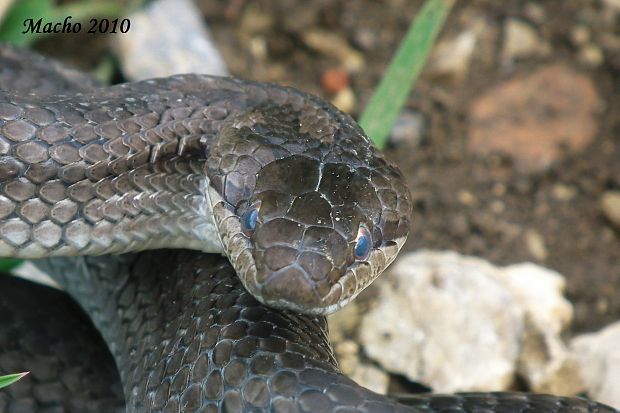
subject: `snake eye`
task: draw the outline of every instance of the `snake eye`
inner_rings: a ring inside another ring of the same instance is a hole
[[[372,245],[371,235],[367,228],[361,225],[358,230],[354,251],[355,259],[358,261],[362,261],[367,259]]]
[[[260,207],[261,203],[262,202],[258,201],[253,204],[246,210],[241,218],[242,228],[243,233],[248,236],[252,234],[256,227],[258,220],[258,214]]]

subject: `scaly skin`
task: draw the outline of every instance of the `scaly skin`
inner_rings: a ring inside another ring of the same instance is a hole
[[[390,264],[407,236],[411,203],[399,171],[375,149],[352,119],[316,98],[291,89],[240,80],[188,75],[95,89],[82,77],[33,55],[8,48],[0,51],[0,166],[0,255],[33,258],[55,256],[85,255],[77,258],[49,258],[41,263],[80,304],[101,333],[120,372],[128,412],[445,412],[614,412],[604,406],[580,400],[528,394],[482,394],[447,396],[413,396],[401,401],[370,392],[340,374],[327,340],[326,321],[321,314],[333,311],[352,299]],[[66,400],[44,400],[49,393],[38,391],[33,378],[15,386],[19,398],[5,398],[6,411],[75,411]],[[1,295],[0,302],[10,316],[5,323],[17,337],[26,329],[39,330],[13,310],[9,296]],[[133,255],[91,256],[165,247],[187,248],[226,253],[232,266],[225,258],[193,251],[151,251]],[[62,369],[42,366],[39,374],[62,383],[71,374]],[[104,388],[87,407],[95,412],[105,400],[113,409],[116,402]],[[45,311],[52,321],[62,319],[55,307],[70,308],[65,298],[55,297],[63,303]],[[369,254],[357,254],[359,233],[368,234]],[[55,366],[77,362],[69,357],[60,364],[61,353],[49,355]],[[27,284],[8,285],[11,291],[25,295]],[[255,209],[258,219],[247,225],[248,212]],[[301,311],[307,315],[268,307],[261,303]],[[106,360],[83,360],[93,368]],[[23,87],[37,87],[38,94],[26,94]]]

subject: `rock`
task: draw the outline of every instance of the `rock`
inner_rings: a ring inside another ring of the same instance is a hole
[[[589,396],[596,400],[614,407],[620,410],[620,345],[620,321],[608,326],[599,332],[576,337],[571,342],[571,348],[580,364]]]
[[[365,63],[363,55],[351,47],[346,40],[335,33],[314,29],[310,29],[303,33],[302,37],[307,46],[327,56],[331,57],[340,61],[345,69],[352,73],[360,71],[364,67]]]
[[[603,212],[606,218],[615,226],[620,229],[620,191],[607,191],[602,195],[600,203]]]
[[[387,393],[389,382],[389,377],[386,372],[360,359],[360,350],[359,346],[356,342],[357,338],[355,334],[357,330],[360,320],[360,311],[355,300],[342,309],[328,316],[330,340],[334,348],[335,354],[342,372],[358,383],[378,393],[385,394]]]
[[[582,47],[579,51],[578,56],[579,61],[585,66],[592,68],[600,66],[604,61],[604,55],[602,50],[597,46],[593,44],[587,44]]]
[[[371,390],[381,394],[386,394],[389,386],[389,377],[386,372],[370,364],[364,362],[360,360],[359,347],[354,341],[346,340],[334,346],[336,356],[338,360],[341,371],[359,384]]]
[[[539,172],[544,170],[566,153],[576,153],[586,147],[595,137],[598,127],[596,115],[601,109],[601,100],[591,80],[586,76],[576,72],[566,65],[556,64],[540,68],[528,76],[510,79],[494,87],[471,104],[469,115],[469,124],[468,149],[476,154],[485,155],[495,153],[511,157],[522,172],[529,173]]]
[[[379,281],[379,303],[364,316],[360,329],[360,339],[366,354],[391,372],[405,375],[408,379],[429,385],[437,392],[489,390],[503,390],[511,388],[517,372],[534,388],[564,389],[568,392],[578,390],[580,382],[565,384],[562,380],[564,374],[579,377],[574,370],[576,365],[558,336],[572,317],[572,307],[561,295],[563,280],[559,274],[532,264],[527,264],[498,268],[479,258],[463,256],[453,252],[419,251],[400,258],[388,276]]]
[[[535,56],[536,55],[541,56],[548,55],[550,51],[550,47],[547,43],[543,41],[533,27],[526,23],[517,19],[511,18],[506,22],[504,30],[504,40],[501,54],[504,61],[510,62],[523,57]]]
[[[602,0],[603,5],[604,5],[609,12],[616,13],[620,13],[620,0]]]
[[[548,253],[545,244],[543,236],[537,230],[530,229],[525,232],[525,240],[527,248],[530,253],[536,260],[540,261],[544,261],[547,257]]]
[[[327,70],[322,74],[321,79],[321,83],[323,87],[327,92],[332,93],[336,93],[348,87],[349,85],[349,80],[348,75],[346,71],[340,68],[332,68]]]
[[[395,121],[390,134],[390,142],[397,144],[408,143],[413,146],[418,146],[424,134],[426,127],[426,122],[424,117],[421,113],[408,109],[404,109],[400,114],[396,121]]]
[[[435,76],[442,77],[446,77],[458,81],[463,79],[467,73],[473,53],[475,48],[477,37],[474,31],[467,30],[455,37],[450,39],[440,41],[433,52],[429,64],[429,72]]]
[[[227,75],[226,67],[219,53],[211,41],[208,33],[200,17],[200,12],[190,0],[159,0],[149,4],[131,16],[131,30],[111,37],[113,48],[119,58],[124,74],[132,80],[160,77],[181,73],[206,73],[214,75]]]
[[[376,367],[370,364],[360,363],[355,370],[352,371],[349,375],[350,378],[362,386],[367,388],[377,393],[383,394],[387,394],[390,379],[388,374]]]
[[[2,22],[7,12],[14,2],[16,0],[3,0],[1,1],[0,2],[0,22]]]
[[[355,300],[340,310],[328,316],[329,332],[330,341],[335,347],[342,342],[354,338],[354,334],[360,322],[360,311]]]
[[[490,275],[496,269],[481,259],[470,257],[462,257],[455,253],[423,251],[403,256],[379,285],[381,293],[377,305],[364,316],[360,330],[361,342],[368,356],[380,363],[385,369],[431,386],[437,392],[444,392],[507,389],[511,385],[519,348],[519,341],[523,331],[523,314],[510,293],[503,288],[499,282]]]
[[[561,183],[557,183],[552,188],[552,196],[557,200],[565,202],[570,200],[574,198],[577,194],[577,189],[573,186],[566,185]]]
[[[511,292],[524,311],[525,319],[525,327],[520,346],[520,352],[517,364],[517,372],[528,384],[532,391],[562,395],[575,395],[584,388],[579,371],[578,363],[561,339],[561,335],[572,319],[573,311],[571,304],[562,296],[565,286],[565,279],[558,273],[531,263],[526,263],[507,266],[500,269],[502,282]]]
[[[331,101],[332,104],[342,111],[347,113],[351,113],[355,110],[356,104],[356,99],[355,95],[353,91],[350,87],[346,87],[338,92]]]

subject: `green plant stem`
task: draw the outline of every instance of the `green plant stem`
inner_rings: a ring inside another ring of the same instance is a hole
[[[394,123],[423,67],[435,40],[450,10],[454,4],[454,0],[427,0],[411,25],[400,45],[379,85],[372,96],[360,118],[360,125],[379,148],[383,148]]]
[[[4,387],[8,386],[14,383],[22,378],[28,374],[28,372],[23,372],[21,373],[13,374],[4,376],[0,376],[0,389]]]

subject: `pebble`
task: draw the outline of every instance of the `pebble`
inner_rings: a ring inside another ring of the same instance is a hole
[[[519,58],[534,56],[544,56],[549,54],[551,49],[549,45],[541,39],[539,35],[532,26],[520,20],[512,18],[505,23],[504,34],[504,40],[502,48],[502,60],[509,62]]]
[[[348,75],[346,71],[340,68],[333,68],[325,71],[321,77],[321,83],[323,87],[327,92],[332,93],[336,93],[348,87],[349,85],[349,80]]]
[[[580,364],[585,383],[590,397],[598,401],[620,409],[620,346],[620,322],[616,322],[598,332],[575,337],[571,342],[571,349]]]
[[[429,64],[429,72],[438,77],[446,77],[452,80],[458,81],[463,79],[467,73],[475,47],[477,39],[475,32],[469,30],[461,33],[457,36],[453,38],[440,41],[435,48],[431,57]]]
[[[557,200],[565,202],[572,199],[576,196],[578,191],[575,187],[559,183],[554,185],[551,190],[552,192],[552,196]]]
[[[350,87],[346,87],[338,92],[331,100],[332,104],[342,111],[347,113],[351,113],[355,110],[356,104],[356,97],[353,91]]]
[[[408,143],[416,148],[421,141],[426,128],[426,121],[423,115],[419,112],[408,109],[404,109],[400,114],[394,124],[390,136],[391,143],[397,144]]]
[[[604,55],[602,50],[597,46],[593,44],[587,44],[582,47],[579,51],[578,56],[577,56],[579,60],[583,65],[591,68],[595,68],[601,65],[604,61]]]
[[[601,207],[604,214],[607,219],[616,227],[620,229],[620,191],[606,191],[602,196],[600,202]]]
[[[331,57],[340,61],[344,68],[351,73],[359,72],[365,65],[365,61],[363,55],[351,47],[347,41],[336,33],[324,31],[316,29],[310,29],[303,34],[302,38],[307,46],[327,56]]]
[[[502,154],[513,159],[517,168],[524,173],[542,172],[568,152],[577,153],[587,146],[595,138],[598,128],[597,114],[602,110],[601,100],[590,78],[563,64],[554,64],[539,68],[527,76],[511,78],[490,89],[484,94],[472,102],[469,113],[469,123],[468,150],[479,155]]]
[[[547,258],[548,254],[544,239],[538,230],[530,229],[525,232],[525,240],[527,248],[531,255],[538,261],[543,261]]]

